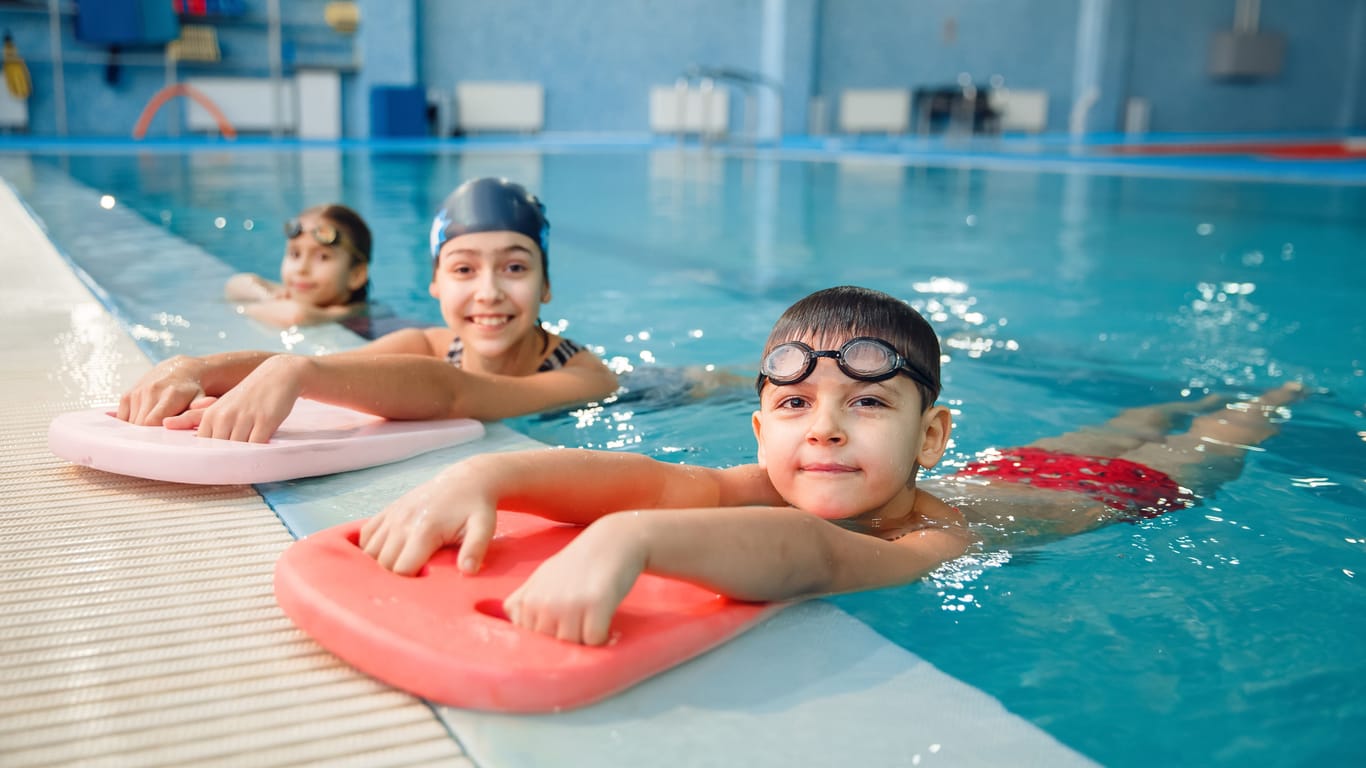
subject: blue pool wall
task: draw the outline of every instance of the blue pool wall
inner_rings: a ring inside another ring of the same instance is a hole
[[[812,101],[823,102],[831,126],[840,92],[847,88],[914,87],[952,83],[964,72],[980,84],[999,74],[1008,87],[1044,90],[1049,96],[1047,132],[1066,132],[1073,104],[1082,90],[1094,86],[1100,95],[1082,127],[1088,132],[1117,132],[1128,98],[1148,100],[1153,132],[1317,133],[1345,134],[1366,129],[1361,83],[1366,72],[1366,0],[1314,0],[1312,14],[1293,0],[1268,0],[1260,4],[1259,29],[1285,37],[1283,70],[1274,77],[1234,81],[1212,78],[1206,69],[1210,40],[1234,25],[1235,0],[775,0],[692,0],[680,3],[632,0],[360,0],[361,24],[354,36],[336,34],[324,22],[325,0],[283,2],[285,74],[309,67],[341,72],[345,138],[370,138],[369,96],[376,86],[414,86],[451,93],[458,80],[533,80],[544,84],[546,133],[647,134],[648,94],[652,86],[669,85],[692,64],[767,74],[782,83],[781,131],[787,136],[811,133]],[[75,39],[73,5],[65,4],[59,15],[68,137],[128,137],[143,107],[167,81],[161,47],[122,50],[114,78],[107,48]],[[59,135],[47,4],[30,2],[0,5],[0,29],[10,30],[32,73],[29,135]],[[221,63],[181,63],[178,77],[268,76],[267,0],[244,0],[242,16],[210,18],[224,53]],[[149,136],[165,136],[179,130],[184,106],[177,103],[152,122]]]

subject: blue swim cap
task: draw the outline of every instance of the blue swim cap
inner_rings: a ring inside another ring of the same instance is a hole
[[[435,216],[430,233],[431,257],[436,260],[444,243],[464,234],[493,231],[510,231],[525,235],[539,246],[548,280],[548,236],[549,224],[543,204],[520,185],[501,178],[481,178],[465,182],[455,189],[445,200]]]

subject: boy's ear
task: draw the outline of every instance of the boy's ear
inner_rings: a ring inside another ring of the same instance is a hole
[[[540,300],[542,304],[549,303],[552,299],[552,294],[550,285],[548,281],[545,281],[541,298]]]
[[[927,469],[934,467],[943,456],[947,449],[952,429],[952,416],[945,406],[933,406],[922,415],[922,428],[924,432],[920,450],[917,456],[917,461],[920,466]]]
[[[765,463],[764,444],[761,438],[762,420],[761,411],[757,410],[752,413],[752,426],[757,445],[757,455],[756,462],[760,468],[765,468]]]
[[[440,294],[438,286],[434,277],[433,279],[429,284],[429,295],[433,298],[440,299]]]

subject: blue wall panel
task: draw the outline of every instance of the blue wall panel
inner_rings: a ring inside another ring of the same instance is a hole
[[[784,51],[783,101],[782,128],[784,134],[806,134],[809,130],[808,122],[810,101],[816,95],[817,69],[819,62],[820,21],[821,1],[817,0],[787,0],[786,17],[786,37]]]
[[[940,0],[828,0],[823,3],[818,91],[833,107],[843,90],[851,88],[917,87],[955,83],[960,73],[968,73],[977,84],[986,84],[994,74],[1002,76],[1007,87],[1049,91],[1049,130],[1065,130],[1070,107],[1076,33],[1077,0],[1031,0],[1027,2]]]
[[[1282,34],[1287,42],[1283,70],[1278,77],[1248,82],[1215,81],[1206,73],[1209,44],[1215,32],[1233,28],[1234,1],[1146,0],[1134,6],[1133,57],[1128,93],[1151,101],[1153,131],[1238,131],[1247,132],[1330,131],[1364,127],[1344,124],[1340,104],[1357,96],[1345,86],[1359,80],[1361,61],[1352,61],[1351,48],[1360,44],[1361,26],[1353,23],[1362,5],[1361,0],[1267,0],[1261,3],[1260,30]]]
[[[423,25],[419,0],[360,0],[361,22],[358,41],[360,57],[364,64],[347,93],[348,102],[368,105],[376,87],[395,86],[425,86],[421,69],[421,32]],[[346,115],[345,132],[350,137],[369,137],[374,134],[370,110],[354,109]]]
[[[357,52],[363,68],[343,76],[347,136],[368,136],[368,97],[372,85],[416,85],[452,94],[457,80],[535,80],[546,88],[546,131],[641,134],[647,131],[649,87],[670,84],[692,64],[758,71],[765,0],[361,0],[361,30],[356,40],[334,34],[321,23],[326,0],[282,0],[286,42],[285,70],[330,58],[345,70]],[[1231,28],[1237,0],[1094,0],[1105,8],[1098,82],[1102,91],[1087,126],[1096,132],[1119,129],[1126,100],[1135,96],[1151,102],[1151,129],[1164,132],[1362,132],[1366,123],[1366,0],[1261,0],[1260,27],[1286,36],[1285,70],[1274,78],[1251,82],[1219,81],[1206,74],[1209,43],[1215,32]],[[783,16],[783,130],[804,132],[811,98],[822,97],[832,114],[845,88],[918,86],[953,83],[961,72],[982,83],[999,74],[1008,86],[1049,92],[1049,131],[1065,131],[1074,96],[1080,0],[785,0]],[[106,48],[75,40],[71,4],[61,14],[69,131],[72,136],[127,136],[146,101],[165,78],[159,48],[126,52],[118,83],[103,82]],[[45,3],[0,6],[0,28],[10,29],[33,74],[35,91],[30,103],[32,133],[49,136],[57,133]],[[243,17],[213,19],[223,53],[221,64],[182,64],[180,76],[267,75],[267,0],[247,0]],[[164,135],[170,118],[158,117],[150,134]],[[738,118],[743,106],[736,98],[731,113]]]
[[[758,70],[759,0],[630,0],[464,0],[441,2],[429,0],[423,7],[423,67],[427,85],[452,93],[458,80],[528,80],[541,82],[546,91],[545,116],[547,130],[569,132],[647,132],[649,87],[670,84],[690,65],[729,67],[751,71]]]

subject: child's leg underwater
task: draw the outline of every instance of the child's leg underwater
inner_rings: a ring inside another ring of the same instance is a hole
[[[1032,455],[1019,449],[1014,460],[972,462],[948,478],[928,478],[925,488],[959,505],[970,521],[1012,546],[1077,533],[1116,521],[1152,517],[1186,505],[1191,500],[1183,488],[1205,497],[1240,474],[1246,454],[1278,431],[1284,406],[1304,397],[1305,388],[1290,382],[1254,398],[1194,416],[1188,430],[1170,436],[1164,433],[1180,417],[1223,403],[1227,398],[1219,396],[1128,410],[1104,425],[1038,441],[1030,447],[1063,453]],[[1122,444],[1137,445],[1133,450],[1107,455],[1110,460],[1087,458],[1106,455],[1094,449]],[[1010,448],[1002,453],[1010,460]]]
[[[1127,409],[1103,424],[1085,426],[1080,429],[1057,436],[1042,438],[1031,442],[1028,446],[1048,450],[1094,456],[1117,457],[1134,450],[1147,443],[1162,443],[1174,428],[1178,418],[1206,412],[1230,401],[1230,396],[1212,394],[1198,400],[1184,400]]]
[[[1220,410],[1195,417],[1187,431],[1167,437],[1164,441],[1145,444],[1121,456],[1168,474],[1173,480],[1201,494],[1206,494],[1239,475],[1247,453],[1278,432],[1282,407],[1305,397],[1305,387],[1297,382],[1289,382],[1249,400],[1231,403]]]

